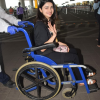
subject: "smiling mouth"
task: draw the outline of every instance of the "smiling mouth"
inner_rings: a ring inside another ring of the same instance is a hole
[[[47,14],[52,15],[52,13],[49,13]]]

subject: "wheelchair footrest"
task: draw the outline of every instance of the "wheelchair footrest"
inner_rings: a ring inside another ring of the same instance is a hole
[[[97,83],[95,83],[91,85],[87,85],[89,86],[90,93],[93,92],[97,92],[97,90],[99,90]]]

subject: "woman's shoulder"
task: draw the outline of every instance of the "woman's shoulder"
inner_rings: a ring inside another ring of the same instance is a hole
[[[41,20],[37,21],[34,28],[45,29],[47,28],[45,24],[41,21],[39,21]]]
[[[44,25],[44,23],[40,20],[38,20],[35,25]]]

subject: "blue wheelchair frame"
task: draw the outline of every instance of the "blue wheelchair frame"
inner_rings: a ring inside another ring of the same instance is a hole
[[[89,86],[88,88],[87,82],[85,78],[85,76],[83,72],[82,68],[86,68],[87,67],[83,65],[71,64],[57,64],[52,60],[44,56],[40,55],[34,54],[33,50],[32,52],[29,52],[28,56],[32,56],[30,57],[34,58],[35,61],[37,61],[45,63],[49,65],[54,68],[68,68],[69,71],[71,75],[72,79],[72,81],[64,81],[60,83],[63,84],[68,84],[71,83],[74,87],[76,83],[84,83],[85,85],[85,86],[87,93],[90,93]],[[32,48],[32,44],[29,36],[26,30],[22,28],[18,28],[18,30],[23,32],[25,35],[27,42],[29,46],[29,48],[25,48],[25,49],[29,49]],[[72,67],[78,67],[79,70],[82,78],[82,80],[77,80],[79,81],[76,80],[74,74],[72,70]],[[40,70],[44,76],[44,77],[48,77],[47,76],[44,70],[42,69],[40,69]],[[33,90],[37,89],[37,87],[33,87],[33,88],[26,90],[26,92],[29,92]],[[51,80],[47,80],[48,83],[52,85],[55,85],[55,83],[50,81]],[[28,25],[32,25],[34,28],[34,24],[30,23],[28,23]],[[32,74],[31,72],[27,72],[27,73]]]

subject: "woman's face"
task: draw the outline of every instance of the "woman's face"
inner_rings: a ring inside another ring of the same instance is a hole
[[[39,8],[39,9],[42,14],[49,20],[52,15],[54,12],[53,4],[50,2],[48,2],[44,4],[42,8],[43,9]]]

